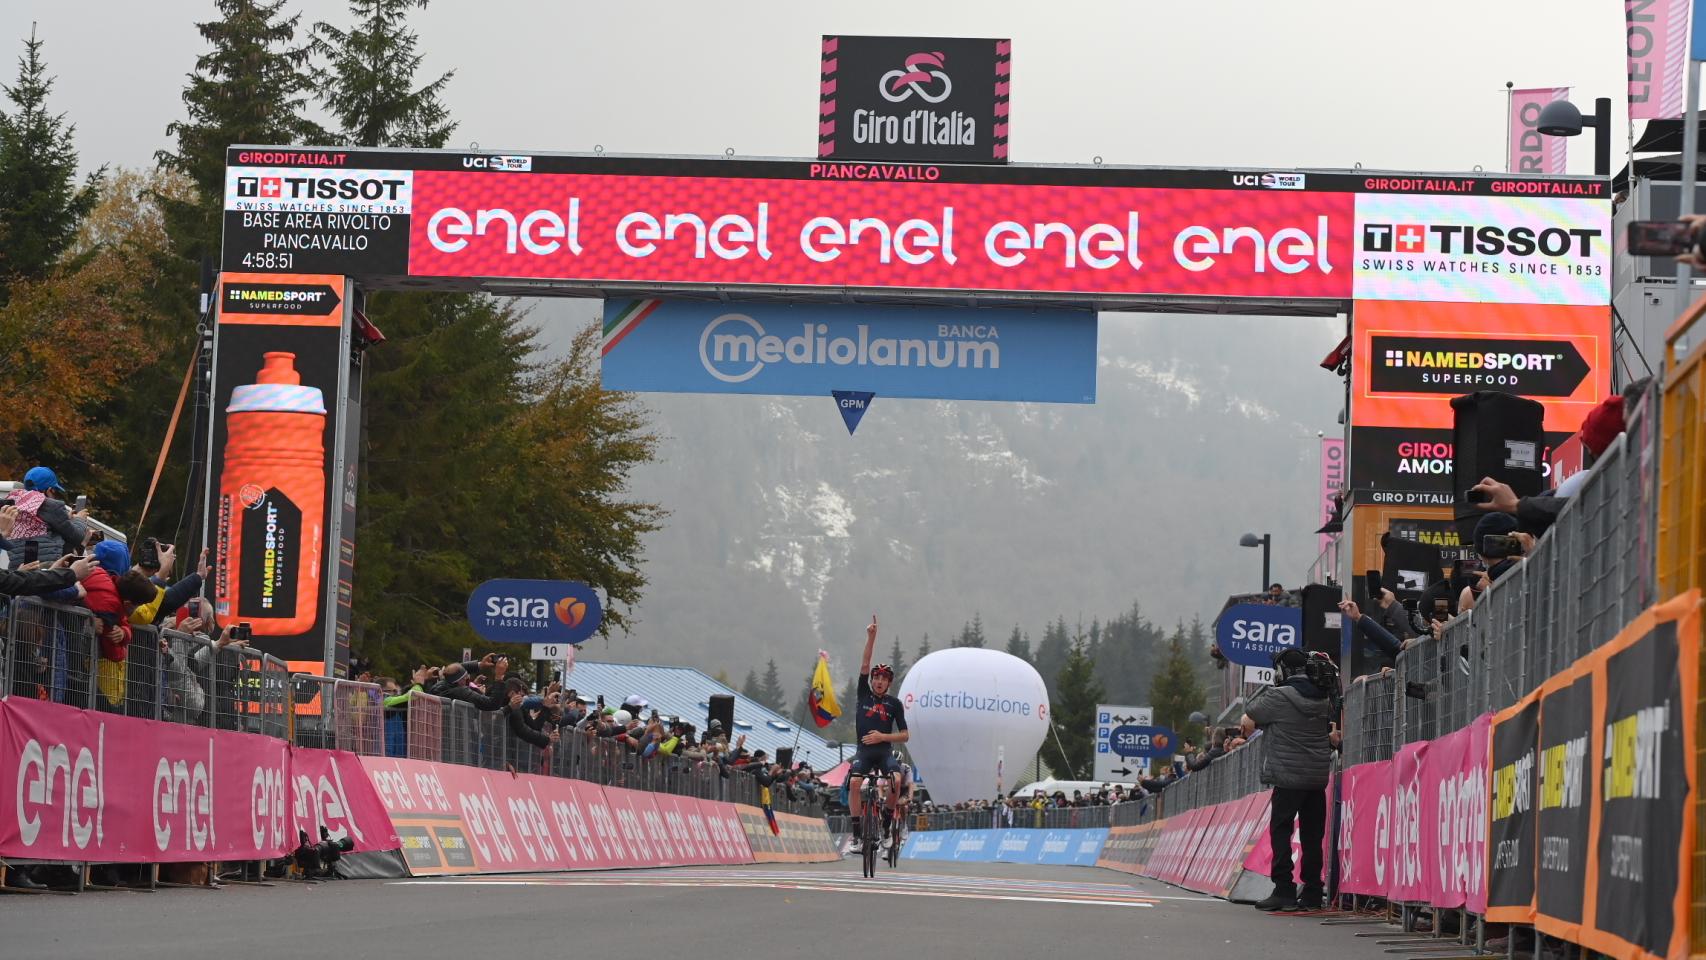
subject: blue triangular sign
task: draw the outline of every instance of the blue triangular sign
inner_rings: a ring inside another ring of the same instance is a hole
[[[875,394],[869,391],[855,391],[833,390],[832,394],[851,436],[854,433]]]

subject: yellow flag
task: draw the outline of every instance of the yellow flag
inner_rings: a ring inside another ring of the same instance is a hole
[[[813,675],[810,702],[812,716],[817,726],[821,728],[830,725],[842,712],[835,695],[833,682],[830,676],[826,652],[821,652]]]

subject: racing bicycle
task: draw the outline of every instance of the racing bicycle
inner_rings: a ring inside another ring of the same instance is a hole
[[[860,793],[862,810],[860,824],[862,863],[862,875],[866,878],[874,878],[876,860],[880,844],[880,815],[878,782],[879,776],[868,774],[862,778]]]

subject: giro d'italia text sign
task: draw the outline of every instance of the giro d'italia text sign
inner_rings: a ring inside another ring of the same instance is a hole
[[[1005,39],[934,38],[869,36],[826,36],[822,38],[818,157],[828,159],[885,160],[924,162],[1006,162],[1008,155],[1008,118],[1011,42]]]

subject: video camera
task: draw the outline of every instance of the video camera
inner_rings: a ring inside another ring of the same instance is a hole
[[[327,828],[323,825],[319,827],[320,842],[311,844],[308,832],[299,829],[299,846],[292,852],[291,859],[304,876],[311,879],[332,876],[343,853],[351,852],[354,848],[353,840],[347,837],[334,840],[329,835]]]

